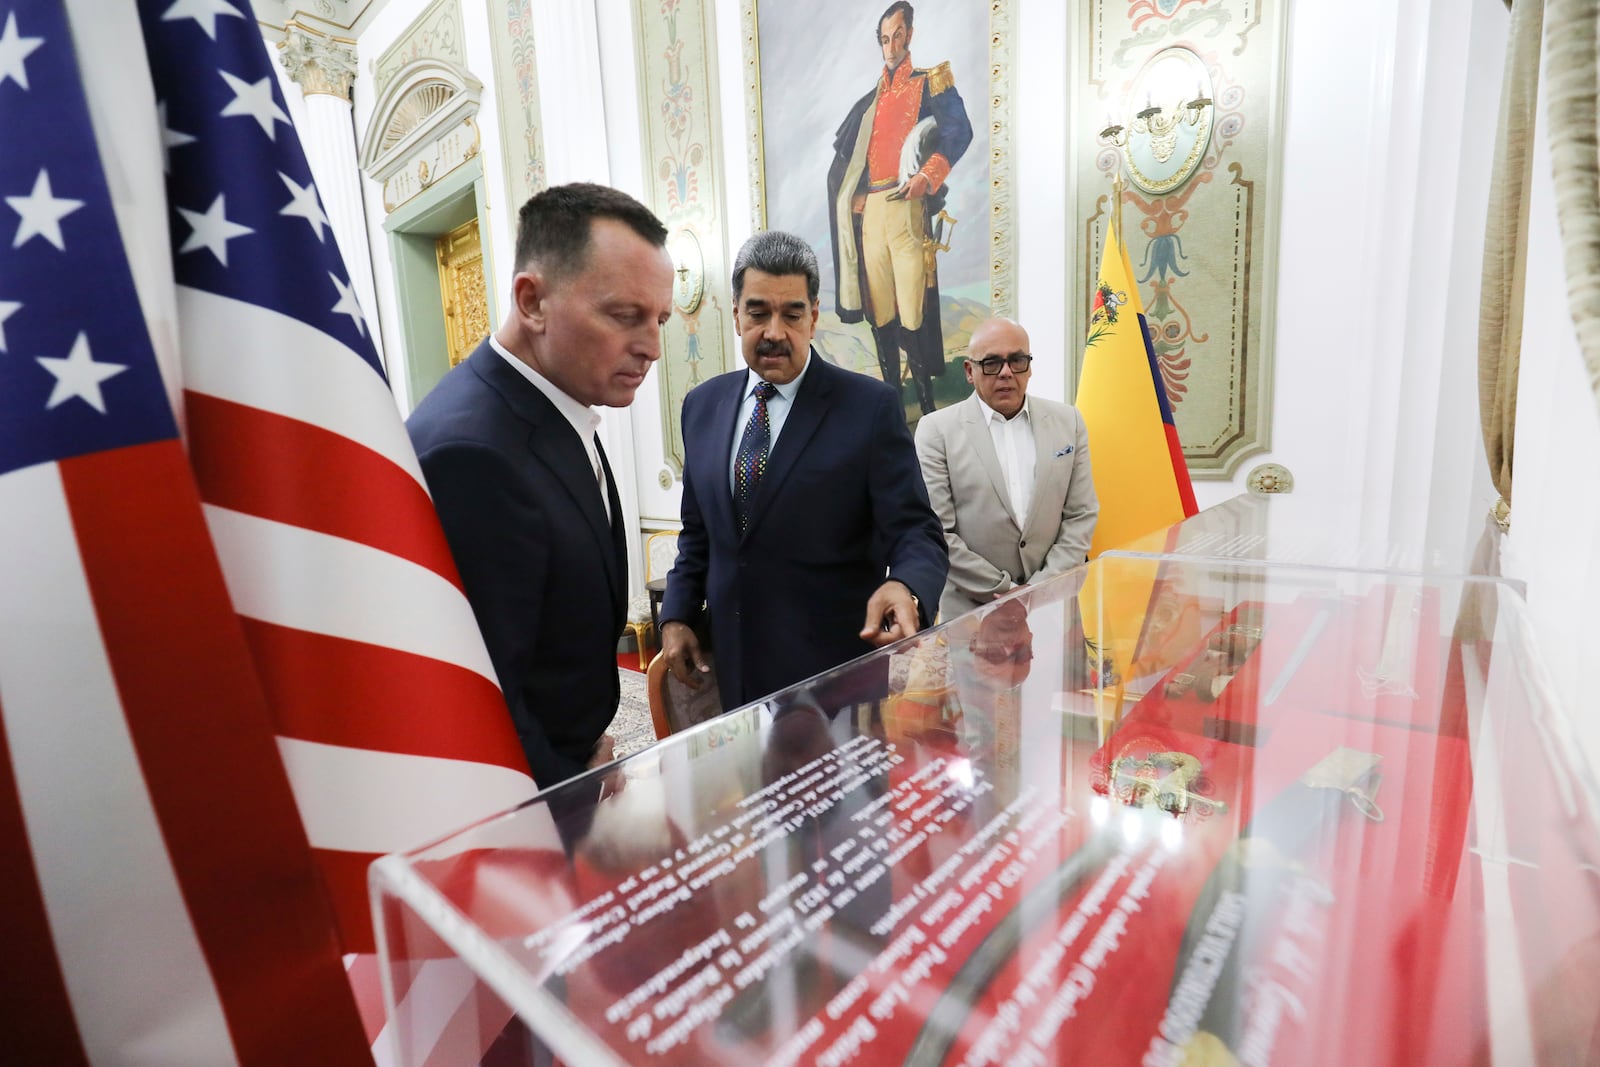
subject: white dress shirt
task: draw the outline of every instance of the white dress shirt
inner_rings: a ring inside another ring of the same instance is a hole
[[[777,393],[766,402],[770,434],[768,453],[770,458],[791,409],[795,397],[814,357],[809,355],[799,374],[790,382],[775,386]],[[734,471],[740,443],[756,404],[755,387],[765,380],[750,369],[747,373],[746,388],[741,402],[728,461],[728,472],[730,493],[734,492]]]
[[[612,518],[608,489],[596,442],[596,432],[602,418],[594,409],[579,402],[565,393],[531,366],[511,353],[491,334],[488,341],[492,348],[546,397],[578,434],[598,483],[602,500],[608,519]]]
[[[978,402],[987,423],[1007,488],[1013,513],[1019,525],[1026,522],[1034,484],[1036,463],[1036,451],[1028,400],[1025,396],[1022,409],[1009,420],[990,407],[979,397]]]

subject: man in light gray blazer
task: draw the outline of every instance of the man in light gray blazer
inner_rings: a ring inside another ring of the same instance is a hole
[[[958,405],[921,417],[914,438],[930,502],[941,521],[950,553],[950,569],[940,602],[942,620],[989,602],[1021,584],[1035,584],[1084,562],[1098,513],[1084,422],[1075,407],[1027,395],[1032,359],[1027,332],[1014,321],[996,318],[981,323],[972,333],[964,371],[975,393]]]

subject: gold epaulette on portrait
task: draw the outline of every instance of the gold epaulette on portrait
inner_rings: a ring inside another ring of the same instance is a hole
[[[953,87],[953,77],[949,62],[945,61],[930,69],[914,72],[926,75],[929,90],[932,95],[937,95]]]

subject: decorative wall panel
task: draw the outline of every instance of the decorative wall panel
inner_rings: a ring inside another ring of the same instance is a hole
[[[1073,37],[1079,44],[1073,155],[1076,162],[1074,336],[1083,337],[1093,282],[1112,207],[1112,177],[1125,161],[1128,182],[1123,198],[1125,232],[1162,376],[1191,473],[1198,478],[1228,478],[1247,456],[1268,449],[1272,395],[1273,308],[1279,191],[1285,8],[1275,0],[1092,0],[1084,5]],[[1119,148],[1096,136],[1109,127],[1121,127],[1127,141]]]
[[[461,14],[457,0],[435,0],[413,21],[411,25],[373,64],[375,94],[381,95],[395,75],[410,62],[422,58],[443,59],[461,68],[467,67]]]
[[[500,139],[509,209],[514,213],[533,195],[546,186],[545,162],[534,36],[529,0],[489,0],[490,30],[494,69],[493,81],[500,122]]]
[[[656,370],[662,400],[663,454],[670,469],[661,473],[663,487],[682,475],[683,449],[680,415],[685,394],[697,384],[734,366],[729,269],[726,245],[721,153],[717,146],[715,108],[718,101],[713,13],[703,0],[634,0],[647,202],[669,229],[669,249],[679,270],[674,315],[664,329],[664,352]]]

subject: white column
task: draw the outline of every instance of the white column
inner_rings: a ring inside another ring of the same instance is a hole
[[[355,42],[320,33],[290,19],[280,45],[280,59],[289,76],[302,90],[306,122],[298,131],[315,183],[381,360],[383,354],[373,272],[357,160],[357,148],[349,90],[357,71]]]

